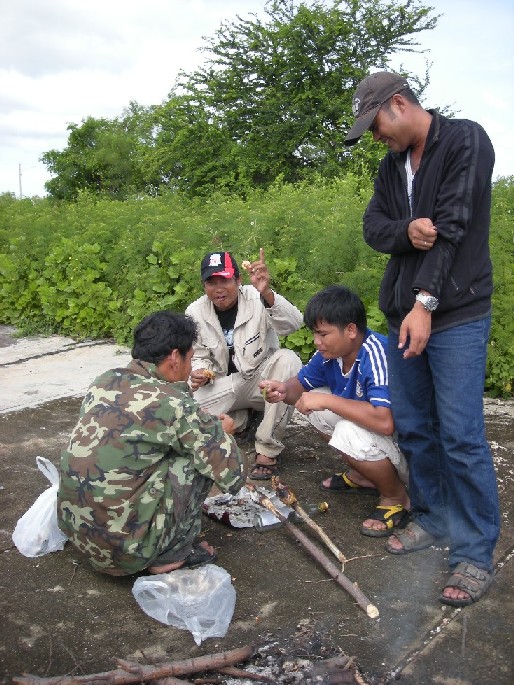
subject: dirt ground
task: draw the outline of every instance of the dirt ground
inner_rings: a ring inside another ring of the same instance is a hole
[[[404,558],[385,553],[383,540],[361,536],[360,523],[376,504],[373,496],[320,493],[319,481],[342,467],[336,455],[302,420],[289,425],[280,476],[293,488],[302,504],[327,501],[330,509],[316,519],[349,559],[344,571],[380,610],[379,619],[370,619],[341,587],[332,581],[284,527],[260,533],[253,529],[234,529],[204,516],[203,535],[219,549],[218,565],[229,571],[237,594],[235,611],[226,637],[207,639],[198,647],[189,632],[166,626],[145,615],[132,597],[133,577],[121,579],[98,575],[67,544],[64,550],[35,559],[21,556],[10,539],[17,520],[48,485],[36,467],[36,455],[47,456],[55,465],[77,417],[81,396],[47,399],[21,409],[23,398],[13,408],[0,407],[0,497],[2,516],[0,531],[0,684],[26,672],[43,676],[91,674],[113,669],[115,657],[146,663],[197,656],[251,644],[255,648],[254,664],[275,666],[275,682],[300,682],[300,669],[290,668],[286,678],[278,678],[285,661],[303,659],[312,662],[338,654],[354,656],[364,682],[418,684],[432,683],[509,685],[514,682],[512,617],[514,606],[514,456],[514,403],[486,400],[487,430],[498,474],[503,527],[496,555],[497,577],[488,595],[473,607],[458,611],[440,604],[437,599],[447,574],[447,549],[436,546]],[[29,350],[13,356],[11,330],[0,331],[0,379],[5,397],[24,379],[30,384],[27,400],[37,387]],[[61,355],[53,349],[39,356],[40,365],[50,371]],[[90,368],[82,352],[79,375]],[[87,352],[93,360],[98,349],[92,345]],[[249,445],[243,448],[248,459],[253,458]]]

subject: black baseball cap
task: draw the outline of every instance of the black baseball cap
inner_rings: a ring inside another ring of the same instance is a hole
[[[203,282],[213,276],[218,276],[229,279],[239,277],[239,269],[236,262],[230,252],[213,252],[204,256],[201,263],[201,278]]]
[[[352,110],[356,119],[345,139],[345,145],[352,145],[356,143],[359,139],[372,124],[381,106],[390,98],[401,91],[409,88],[409,84],[405,78],[395,73],[382,71],[371,74],[362,80],[357,87],[352,100]]]

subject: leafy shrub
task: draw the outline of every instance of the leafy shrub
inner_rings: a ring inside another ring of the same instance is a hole
[[[371,182],[350,174],[330,182],[321,179],[311,185],[276,185],[266,192],[253,191],[246,199],[221,195],[192,200],[175,193],[158,197],[140,197],[121,202],[96,198],[83,192],[75,203],[56,203],[47,199],[19,200],[8,194],[0,195],[0,321],[16,325],[22,333],[62,333],[79,338],[112,337],[121,344],[130,344],[134,326],[147,314],[163,307],[181,311],[202,292],[199,269],[204,253],[216,250],[230,250],[240,264],[243,259],[256,260],[262,246],[272,277],[272,286],[301,309],[315,292],[332,283],[341,283],[357,292],[367,307],[369,327],[386,333],[385,320],[377,305],[378,288],[388,257],[369,249],[362,237],[362,215],[372,191]],[[498,180],[493,189],[491,248],[494,271],[493,318],[487,370],[486,391],[495,396],[512,396],[514,360],[512,303],[514,299],[514,178]],[[283,344],[297,352],[305,362],[314,350],[311,332],[304,328],[284,339]]]

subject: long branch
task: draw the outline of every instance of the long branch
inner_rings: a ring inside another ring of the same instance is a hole
[[[371,603],[369,599],[365,596],[357,585],[351,582],[345,574],[341,572],[313,542],[278,510],[268,497],[262,494],[252,485],[247,483],[246,486],[253,498],[275,515],[311,555],[317,561],[321,564],[333,579],[353,597],[370,618],[377,618],[379,614],[377,607]]]
[[[139,683],[147,681],[211,670],[215,670],[248,660],[254,652],[252,645],[236,649],[178,661],[146,666],[133,662],[120,659],[116,660],[118,669],[91,675],[71,676],[40,677],[30,674],[14,677],[11,682],[21,685],[84,685],[94,683],[98,685],[123,685],[131,683]]]

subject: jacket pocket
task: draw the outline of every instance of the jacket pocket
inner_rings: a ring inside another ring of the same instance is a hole
[[[219,346],[220,342],[218,338],[212,337],[213,338],[208,337],[210,338],[204,338],[203,337],[202,342],[205,347],[210,350],[216,350]]]

